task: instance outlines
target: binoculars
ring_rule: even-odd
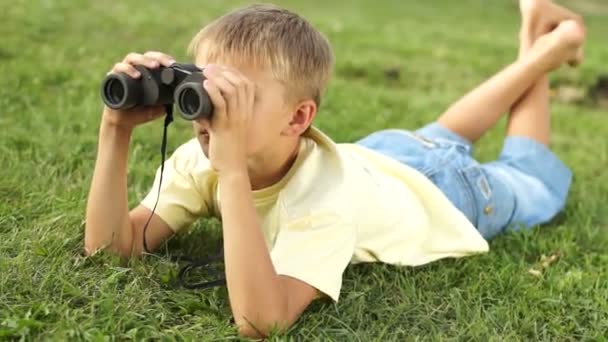
[[[203,87],[204,76],[201,69],[192,64],[175,63],[168,67],[162,67],[155,69],[149,69],[141,65],[134,66],[141,74],[140,78],[134,79],[125,73],[110,74],[104,79],[101,89],[101,95],[104,102],[110,108],[119,110],[142,106],[167,105],[176,103],[182,117],[187,120],[202,118],[211,119],[213,112],[213,106],[208,94]]]

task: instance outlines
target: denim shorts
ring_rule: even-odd
[[[552,152],[544,145],[526,137],[510,136],[506,138],[501,152],[497,160],[481,164],[472,157],[473,146],[469,141],[435,122],[414,131],[395,129],[389,129],[376,132],[356,142],[356,143],[386,155],[418,170],[431,180],[448,198],[477,228],[485,239],[490,239],[507,229],[515,230],[529,228],[549,221],[564,208],[572,178],[571,170]]]

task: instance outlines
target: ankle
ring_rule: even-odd
[[[536,52],[532,49],[515,62],[519,66],[527,71],[527,73],[531,75],[535,78],[539,78],[547,74],[551,69],[546,60],[542,54],[534,53]]]

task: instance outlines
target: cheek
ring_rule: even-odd
[[[254,117],[249,131],[248,140],[248,152],[251,154],[257,154],[266,150],[276,148],[277,142],[280,137],[280,130],[275,122],[268,118],[258,118]]]
[[[259,100],[255,102],[251,120],[250,133],[248,138],[249,152],[254,153],[266,149],[273,149],[281,137],[281,133],[285,126],[288,122],[285,113],[286,109],[282,107],[280,99],[270,96],[266,96],[263,100]]]
[[[268,132],[264,130],[263,123],[259,120],[254,117],[252,123],[250,127],[249,133],[247,138],[248,150],[251,153],[255,153],[259,151],[265,144],[265,142],[268,138]]]

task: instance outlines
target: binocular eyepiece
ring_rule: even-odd
[[[213,112],[213,105],[203,85],[204,77],[201,69],[192,64],[175,63],[168,67],[161,67],[157,69],[149,69],[140,65],[134,66],[141,74],[140,79],[134,79],[124,73],[110,74],[104,79],[101,89],[101,95],[105,104],[112,109],[129,109],[134,107],[143,106],[165,105],[175,103],[179,109],[183,118],[187,120],[193,120],[199,118],[211,119]]]

